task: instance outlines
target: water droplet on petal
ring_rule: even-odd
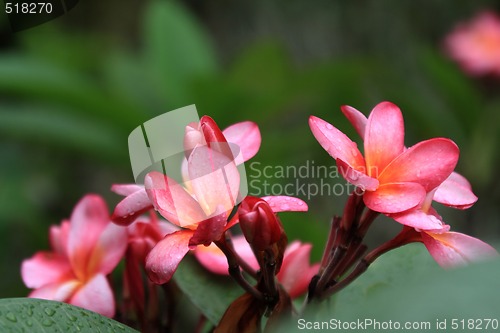
[[[283,210],[288,210],[290,208],[288,204],[283,204],[279,207]]]
[[[328,130],[332,130],[334,128],[331,124],[327,123],[325,126],[326,129]]]
[[[297,202],[299,206],[303,206],[305,204],[301,201],[299,201]]]

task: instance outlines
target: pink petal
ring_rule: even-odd
[[[67,257],[67,247],[69,235],[70,225],[69,221],[63,221],[60,227],[54,225],[50,227],[49,232],[49,238],[51,247],[55,252]]]
[[[460,233],[450,232],[438,234],[434,233],[428,233],[422,232],[422,239],[429,252],[439,265],[446,268],[463,265],[470,263],[487,259],[498,256],[498,252],[494,248],[478,239]]]
[[[200,263],[204,267],[211,272],[217,274],[224,275],[228,275],[228,265],[226,256],[223,253],[214,243],[208,246],[199,246],[194,250],[194,254],[196,258]]]
[[[71,266],[67,258],[61,254],[50,252],[37,252],[33,257],[22,262],[21,270],[21,274],[23,281],[28,288],[38,288],[44,285],[68,279],[73,277]]]
[[[219,207],[213,216],[199,223],[192,237],[189,241],[189,246],[194,246],[202,244],[207,246],[214,241],[219,240],[222,236],[224,232],[227,221],[227,215],[222,206]]]
[[[436,138],[421,142],[406,150],[393,161],[386,168],[378,178],[381,184],[399,182],[412,182],[420,184],[424,187],[427,192],[433,189],[442,183],[452,172],[458,160],[459,150],[457,146],[453,141],[443,138]]]
[[[200,264],[210,271],[216,274],[228,275],[228,266],[227,259],[223,253],[215,244],[211,244],[209,247],[201,246],[196,247],[194,253]],[[232,238],[232,243],[235,251],[240,257],[244,261],[257,271],[259,269],[259,265],[249,244],[241,234]]]
[[[249,121],[245,121],[230,126],[223,130],[223,134],[228,142],[238,145],[243,155],[243,161],[246,161],[256,155],[260,147],[261,143],[261,136],[259,128],[257,124],[253,122]]]
[[[112,290],[105,276],[101,274],[97,274],[89,281],[82,286],[73,296],[69,302],[70,304],[81,307],[111,318],[115,315],[115,303]]]
[[[127,240],[128,236],[127,232],[127,228],[115,225],[111,223],[103,230],[100,236],[98,242],[97,242],[90,258],[87,270],[87,274],[92,275],[98,273],[100,273],[105,275],[110,274],[124,256],[127,245]]]
[[[240,179],[239,172],[235,164],[225,155],[206,146],[202,146],[194,149],[188,160],[188,169],[192,188],[197,200],[207,216],[211,215],[215,212],[219,205],[223,206],[225,210],[230,211],[236,205],[239,192]]]
[[[351,167],[341,159],[336,159],[337,165],[343,177],[352,184],[357,186],[364,190],[371,191],[375,191],[379,185],[379,181],[375,178],[369,176],[362,172],[356,170]]]
[[[128,225],[133,222],[136,218],[154,207],[147,194],[146,190],[142,187],[139,187],[139,190],[132,193],[128,195],[122,201],[117,204],[111,217],[114,222],[120,225],[124,226]]]
[[[465,177],[458,173],[454,171],[450,175],[446,180],[451,182],[456,183],[470,190],[472,190],[472,187],[470,183]]]
[[[377,177],[383,171],[388,164],[404,151],[404,124],[402,114],[399,108],[395,105],[389,102],[383,102],[375,106],[368,119],[364,140],[365,156],[366,165],[368,169],[368,176]]]
[[[145,185],[148,196],[155,207],[159,212],[163,216],[170,222],[182,227],[189,227],[207,218],[197,201],[191,195],[186,192],[184,188],[171,178],[155,171],[147,174],[145,178]]]
[[[435,201],[454,208],[462,209],[466,209],[472,206],[478,199],[474,194],[471,189],[470,184],[464,177],[455,172],[454,172],[439,186],[434,194],[433,200]]]
[[[162,220],[158,222],[158,229],[161,236],[162,239],[166,234],[169,234],[179,230],[179,226],[178,228],[177,226]]]
[[[201,145],[206,145],[207,143],[205,140],[204,134],[201,130],[199,123],[192,123],[185,127],[184,144],[185,156],[188,157],[191,152],[196,146]]]
[[[97,241],[103,230],[109,223],[109,217],[106,205],[102,198],[96,195],[86,195],[75,207],[71,216],[71,223],[68,242],[68,255],[72,268],[79,280],[86,280],[86,271],[92,251],[93,251]]]
[[[80,282],[77,280],[63,280],[65,281],[56,282],[45,285],[37,289],[30,293],[28,297],[41,299],[52,300],[62,302],[67,302],[80,285]]]
[[[308,207],[306,203],[302,200],[298,198],[287,196],[267,196],[260,198],[266,201],[275,213],[279,212],[288,211],[294,211],[298,212],[303,211],[307,211]]]
[[[366,191],[363,196],[364,201],[367,207],[375,211],[383,213],[397,213],[405,211],[415,207],[421,203],[425,198],[426,193],[424,189],[421,185],[414,183],[392,183],[390,184],[386,184],[380,185],[376,191]]]
[[[220,129],[216,123],[211,117],[207,116],[203,116],[200,120],[200,126],[208,146],[210,148],[226,156],[228,159],[233,160],[234,156],[233,152],[225,137]]]
[[[312,245],[306,244],[301,245],[297,240],[296,242],[291,243],[285,252],[283,261],[280,272],[277,274],[277,278],[289,294],[291,298],[295,298],[306,292],[311,279],[318,271],[320,265],[310,266],[310,252],[312,248]],[[298,248],[295,244],[299,244]]]
[[[224,135],[214,120],[210,117],[206,115],[200,119],[200,125],[202,132],[203,130],[204,137],[206,141],[209,145],[209,147],[211,143],[222,142],[227,142],[227,141]]]
[[[404,225],[422,230],[438,230],[443,228],[444,226],[441,220],[439,220],[436,216],[429,214],[425,213],[419,209],[415,209],[407,212],[391,215],[389,216],[398,222]]]
[[[124,196],[128,196],[138,191],[143,190],[144,190],[144,186],[139,185],[135,184],[113,184],[111,188],[111,191],[117,194]]]
[[[190,230],[181,230],[167,235],[151,250],[146,259],[146,270],[150,279],[153,283],[160,284],[166,283],[171,279],[177,268],[180,262],[189,250],[188,243],[194,232]]]
[[[368,120],[365,115],[356,109],[350,106],[344,105],[342,107],[341,105],[341,110],[346,117],[354,127],[357,133],[360,135],[361,139],[364,139],[366,125]]]
[[[323,148],[335,159],[341,159],[353,168],[359,171],[365,171],[365,161],[358,149],[356,143],[351,140],[343,133],[325,121],[312,115],[309,119],[309,125],[313,134]]]

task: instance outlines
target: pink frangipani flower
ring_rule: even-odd
[[[146,258],[146,267],[151,281],[160,284],[169,281],[176,269],[179,263],[189,250],[199,245],[207,246],[221,238],[226,230],[238,222],[237,214],[227,221],[238,202],[242,200],[240,192],[240,175],[236,165],[256,154],[260,143],[260,135],[253,123],[243,123],[229,127],[224,134],[211,118],[204,116],[199,123],[187,125],[184,143],[187,157],[183,167],[184,183],[180,184],[168,176],[157,172],[150,172],[145,178],[145,189],[150,201],[158,212],[170,222],[181,228],[179,231],[167,235],[155,246]],[[233,152],[225,137],[226,133],[240,145],[240,154],[233,156]],[[308,208],[301,200],[293,198],[286,210],[295,210],[294,204],[302,206],[300,211]],[[277,206],[284,207],[292,198],[278,197],[270,200],[275,204],[282,199],[283,204]],[[247,134],[246,138],[241,136],[242,132]]]
[[[312,245],[295,241],[288,245],[285,251],[282,265],[280,270],[276,277],[289,294],[292,299],[300,296],[306,292],[311,278],[318,272],[319,264],[311,265],[309,261]],[[216,274],[228,275],[228,264],[223,252],[213,244],[208,247],[198,247],[194,253],[199,262],[208,270]],[[242,235],[233,237],[232,242],[236,253],[254,269],[258,270],[259,266],[257,261],[249,244]]]
[[[116,266],[124,255],[127,245],[127,229],[111,223],[105,202],[98,195],[86,195],[75,207],[69,221],[62,222],[61,226],[52,226],[50,230],[50,240],[52,251],[37,252],[32,258],[23,261],[21,271],[22,278],[27,287],[35,289],[28,297],[40,298],[65,302],[88,309],[109,317],[113,317],[115,312],[115,305],[112,290],[106,277]]]
[[[487,74],[500,75],[500,19],[496,13],[486,11],[481,13],[469,22],[458,25],[445,39],[445,44],[446,50],[450,57],[459,63],[466,72],[472,75],[483,75]]]
[[[418,205],[412,209],[387,215],[404,225],[417,228],[414,232],[417,238],[424,243],[432,257],[443,267],[455,266],[497,255],[496,251],[489,245],[475,238],[459,233],[449,231],[450,227],[443,223],[441,216],[432,208],[431,204],[433,200],[449,207],[460,209],[470,208],[477,200],[467,179],[456,172],[452,172],[438,187],[432,189],[426,193],[425,199]],[[368,121],[362,113],[349,106],[342,106],[342,111],[354,127],[359,135],[364,140]]]
[[[369,209],[386,214],[392,214],[402,212],[416,207],[424,200],[426,193],[441,184],[452,172],[457,162],[459,154],[458,148],[453,141],[443,138],[435,138],[421,142],[407,149],[404,145],[404,126],[401,112],[397,106],[389,102],[383,102],[375,106],[367,120],[360,112],[350,106],[343,106],[342,110],[353,124],[358,132],[364,140],[364,158],[358,149],[356,144],[343,133],[322,119],[312,116],[309,121],[312,132],[320,144],[336,161],[341,173],[345,179],[365,190],[363,197],[364,202]],[[422,229],[434,229],[439,226],[435,224],[424,223],[410,226]]]
[[[452,172],[449,177],[442,182],[434,193],[433,200],[447,206],[459,209],[466,209],[472,206],[477,200],[477,198],[472,191],[472,187],[466,178],[456,172]],[[365,130],[368,119],[360,112],[354,108],[349,106],[342,106],[341,110],[351,123],[362,139],[364,139]]]
[[[184,140],[184,144],[188,158],[192,150],[196,145],[201,146],[219,142],[219,151],[221,147],[230,148],[229,144],[239,147],[242,157],[235,161],[238,164],[248,160],[254,156],[258,152],[261,142],[261,136],[258,126],[254,122],[246,121],[233,124],[221,132],[211,117],[205,116],[201,118],[199,123],[193,123],[186,126],[186,132]],[[125,197],[115,208],[112,216],[112,220],[119,225],[127,225],[134,221],[137,217],[153,208],[153,204],[149,198],[143,185],[132,184],[112,185],[112,191]],[[187,157],[181,167],[185,180],[190,179],[187,173]],[[185,185],[189,186],[189,182]]]

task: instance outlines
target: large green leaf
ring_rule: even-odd
[[[415,244],[394,251],[380,258],[366,273],[335,297],[335,307],[330,307],[327,301],[309,309],[305,320],[313,325],[317,322],[327,322],[326,326],[335,321],[349,322],[368,321],[408,323],[425,323],[431,327],[430,331],[437,331],[436,322],[446,320],[448,332],[450,331],[452,319],[465,320],[465,326],[469,319],[482,319],[483,331],[492,332],[491,328],[485,330],[485,319],[499,319],[500,299],[497,294],[500,289],[500,261],[491,261],[449,270],[444,270],[428,261],[428,254],[423,246]],[[301,332],[298,320],[284,325],[286,332]],[[349,332],[374,331],[373,326],[363,327],[354,326]],[[468,331],[466,326],[465,330],[459,329],[452,331]],[[381,329],[378,331],[389,331]]]
[[[108,333],[115,332],[125,333],[129,332],[132,333],[137,331],[113,320],[90,311],[64,303],[57,302],[38,299],[24,298],[0,299],[0,332],[23,332],[52,333],[72,332],[89,333],[104,332]]]
[[[395,286],[406,285],[408,277],[417,279],[424,278],[430,271],[433,272],[441,270],[431,257],[424,246],[420,244],[411,244],[404,247],[397,249],[385,254],[379,258],[369,267],[367,271],[345,289],[335,296],[335,304],[340,308],[347,304],[355,302],[363,303],[367,299],[371,297],[375,293],[382,292],[394,288]]]
[[[243,290],[233,281],[229,277],[217,276],[210,273],[198,264],[194,258],[190,257],[186,257],[180,265],[174,276],[175,281],[183,292],[200,311],[216,326],[227,308],[237,297],[243,294]]]

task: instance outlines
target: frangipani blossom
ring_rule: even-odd
[[[234,124],[221,131],[211,117],[205,116],[201,118],[199,123],[188,124],[186,128],[184,142],[185,150],[188,158],[192,150],[196,146],[209,146],[215,142],[219,151],[223,148],[228,149],[235,146],[239,148],[241,155],[235,156],[237,165],[242,163],[253,157],[258,152],[261,142],[260,132],[258,126],[253,122],[247,121]],[[125,184],[123,185],[113,185],[112,191],[126,197],[116,206],[111,219],[116,223],[122,225],[127,225],[134,221],[137,217],[154,207],[146,192],[144,186],[133,184]],[[182,166],[182,172],[186,186],[189,187],[189,178],[186,157]]]
[[[311,265],[309,260],[312,245],[295,241],[288,245],[285,251],[283,261],[279,272],[276,277],[291,297],[294,298],[298,297],[306,292],[311,278],[318,272],[319,264]],[[199,262],[208,270],[216,274],[228,275],[228,265],[226,257],[218,247],[213,244],[208,247],[198,247],[194,253]],[[259,269],[258,263],[249,244],[242,235],[233,237],[232,242],[236,253],[255,270]]]
[[[477,198],[472,191],[472,187],[466,178],[456,172],[452,172],[448,178],[441,183],[435,192],[433,198],[434,201],[441,203],[447,206],[459,209],[466,209],[472,206],[477,200]],[[364,139],[365,130],[368,119],[360,112],[354,108],[349,106],[342,106],[341,109],[343,113],[353,126],[362,139]]]
[[[459,150],[453,141],[443,138],[437,138],[423,141],[407,149],[404,145],[404,128],[402,114],[397,106],[389,102],[382,102],[373,109],[365,124],[363,114],[351,107],[343,106],[342,111],[347,115],[364,141],[364,147],[365,157],[363,157],[356,144],[343,133],[322,119],[311,116],[309,122],[313,134],[325,150],[335,159],[340,170],[345,179],[365,190],[363,197],[364,202],[369,209],[386,214],[392,214],[402,212],[416,207],[424,200],[426,193],[440,185],[452,172],[458,160]],[[434,229],[440,225],[424,223],[410,226],[422,229]]]
[[[417,228],[415,233],[428,249],[433,258],[443,267],[449,267],[483,259],[498,254],[491,246],[475,238],[459,233],[449,231],[450,227],[444,224],[441,217],[431,206],[433,200],[449,207],[460,209],[470,208],[477,200],[467,179],[456,172],[452,172],[438,187],[430,190],[420,204],[414,208],[403,212],[387,215],[404,225]],[[343,106],[341,110],[354,127],[359,135],[364,139],[368,120],[361,112],[349,106]],[[428,226],[427,230],[417,226]]]
[[[145,179],[146,190],[156,210],[170,222],[182,228],[178,231],[167,235],[155,246],[146,259],[146,266],[150,279],[154,282],[159,284],[167,282],[171,278],[179,263],[191,247],[202,244],[207,245],[221,238],[224,231],[232,225],[228,220],[229,215],[235,205],[239,187],[239,175],[235,165],[224,155],[205,146],[194,148],[188,160],[188,169],[193,178],[190,182],[193,189],[193,194],[169,177],[157,172],[150,172]],[[213,168],[209,173],[203,168],[207,167]]]
[[[189,250],[201,245],[207,246],[221,238],[226,230],[238,222],[238,213],[228,222],[228,217],[232,211],[237,193],[229,191],[238,189],[239,178],[234,165],[229,164],[231,169],[227,171],[224,178],[216,172],[210,173],[202,177],[192,179],[190,183],[194,191],[192,194],[167,176],[154,172],[147,175],[146,180],[146,189],[157,210],[169,221],[183,229],[167,235],[155,246],[146,259],[146,266],[150,279],[154,282],[159,284],[167,282],[171,278],[180,262]],[[273,212],[286,211],[307,211],[307,205],[300,199],[290,197],[278,196],[262,198],[272,207]],[[205,147],[198,147],[193,150],[187,167],[195,168],[206,160],[205,156],[201,161],[194,161],[197,157],[197,149],[209,149]],[[225,156],[213,151],[205,152],[212,157],[217,156],[221,159],[225,159]],[[190,170],[190,174],[196,174],[196,172]],[[215,165],[219,163],[215,162],[208,165]],[[229,180],[229,184],[224,181]]]
[[[69,221],[62,222],[61,226],[52,226],[50,230],[50,240],[52,251],[38,252],[31,258],[23,261],[21,271],[23,281],[30,288],[35,289],[28,297],[40,298],[65,302],[88,309],[109,317],[113,317],[115,312],[114,297],[106,276],[111,273],[123,256],[127,245],[127,233],[126,229],[111,223],[105,202],[98,195],[86,195],[75,207]]]
[[[500,18],[494,12],[485,11],[478,15],[468,23],[458,25],[445,39],[445,44],[446,50],[452,59],[458,62],[466,72],[472,75],[483,75],[487,74],[500,75]]]

